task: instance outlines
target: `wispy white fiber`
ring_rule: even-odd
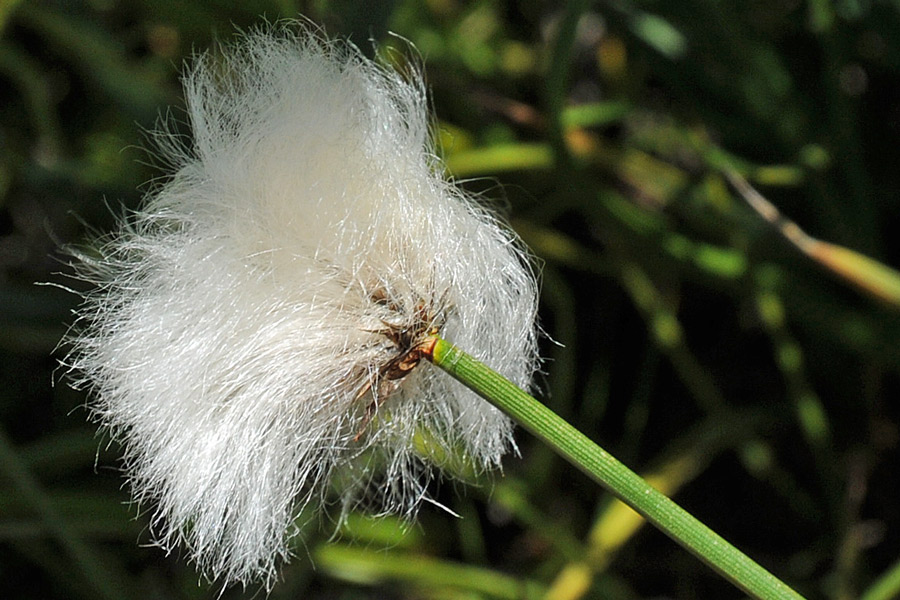
[[[415,440],[457,449],[478,470],[495,468],[513,445],[508,418],[431,365],[421,364],[405,373],[397,361],[432,329],[525,387],[535,368],[536,283],[516,237],[476,200],[443,179],[431,145],[425,88],[418,73],[404,75],[369,60],[350,44],[325,40],[306,25],[289,24],[252,31],[221,51],[198,57],[183,80],[193,138],[186,142],[164,130],[155,136],[173,174],[146,197],[142,210],[123,219],[117,231],[99,243],[99,255],[81,260],[81,276],[97,284],[79,312],[67,361],[77,385],[91,389],[93,414],[123,446],[125,466],[136,502],[151,509],[154,539],[167,549],[182,545],[206,576],[230,582],[274,584],[279,562],[289,557],[298,512],[312,500],[412,515],[438,470]]]

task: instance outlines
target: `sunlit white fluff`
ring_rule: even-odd
[[[364,501],[369,508],[410,514],[424,497],[435,468],[413,442],[423,430],[442,448],[456,448],[477,469],[495,468],[512,445],[510,421],[498,411],[430,365],[418,365],[407,377],[389,382],[378,375],[401,351],[385,332],[435,325],[445,337],[525,387],[534,369],[536,284],[515,238],[473,199],[443,179],[431,149],[424,88],[418,73],[403,75],[366,59],[351,45],[326,40],[297,24],[250,32],[221,53],[200,56],[183,79],[193,139],[186,144],[164,130],[156,136],[173,174],[99,246],[99,257],[84,258],[80,274],[98,284],[80,311],[68,360],[78,384],[93,390],[95,415],[124,446],[126,468],[136,501],[153,508],[153,532],[166,549],[182,543],[205,574],[228,582],[273,584],[279,559],[288,558],[298,512],[310,501],[337,498],[345,508]]]

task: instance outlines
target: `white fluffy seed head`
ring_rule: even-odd
[[[182,543],[204,574],[229,582],[274,584],[278,560],[287,558],[298,514],[309,502],[336,498],[346,510],[362,502],[378,510],[411,514],[426,494],[427,483],[439,470],[421,446],[422,438],[461,455],[475,470],[493,469],[513,446],[509,419],[437,369],[421,364],[401,377],[396,361],[432,329],[525,387],[535,368],[536,282],[516,238],[474,199],[444,180],[431,148],[424,86],[418,73],[405,77],[364,57],[351,45],[325,40],[305,26],[295,24],[252,31],[221,53],[199,56],[183,80],[193,141],[186,145],[165,130],[155,136],[174,173],[99,246],[99,257],[81,258],[80,276],[97,284],[80,309],[67,361],[76,383],[93,391],[93,413],[124,447],[126,468],[136,501],[154,507],[152,526],[157,542],[168,549]]]

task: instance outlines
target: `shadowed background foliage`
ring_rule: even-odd
[[[113,214],[139,204],[142,184],[162,174],[144,146],[144,133],[167,107],[182,121],[177,74],[186,56],[255,23],[303,14],[335,36],[348,36],[370,54],[375,43],[387,61],[424,63],[437,117],[435,132],[449,173],[502,209],[543,264],[542,325],[549,335],[540,385],[546,403],[746,552],[810,598],[884,600],[900,596],[900,408],[900,290],[898,228],[900,224],[900,3],[895,0],[610,1],[560,3],[437,0],[384,2],[260,0],[241,1],[0,1],[0,562],[0,584],[7,598],[217,598],[221,590],[200,581],[190,565],[146,546],[146,516],[129,504],[117,466],[118,450],[85,421],[84,397],[68,388],[53,356],[78,296],[39,282],[71,286],[60,244],[80,243],[112,226]],[[428,506],[414,525],[353,514],[345,525],[313,527],[271,598],[552,598],[740,598],[740,593],[520,431],[521,459],[509,458],[503,473],[470,488],[450,483],[434,488],[435,496],[461,518]],[[742,198],[726,174],[739,173],[779,208],[781,219]],[[228,589],[222,598],[252,597],[257,590]]]

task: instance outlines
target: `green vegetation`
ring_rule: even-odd
[[[347,0],[204,2],[97,0],[0,2],[0,513],[0,583],[7,598],[218,598],[220,590],[198,582],[193,567],[148,546],[147,519],[127,505],[115,449],[86,422],[85,398],[67,387],[53,354],[78,297],[41,281],[74,287],[58,245],[79,242],[111,225],[113,214],[139,205],[141,186],[161,173],[141,145],[160,112],[179,104],[178,71],[185,57],[242,27],[300,13],[371,52],[373,38],[386,60],[423,62],[438,120],[435,131],[449,174],[507,208],[510,222],[542,262],[544,362],[538,396],[557,413],[807,598],[884,600],[900,596],[900,493],[895,482],[900,453],[900,268],[900,178],[895,149],[900,130],[900,3],[884,0],[728,3],[619,0],[558,3],[439,0],[360,3]],[[639,518],[524,431],[518,437],[522,458],[507,460],[503,473],[470,486],[435,486],[434,497],[461,518],[427,505],[414,524],[353,514],[334,536],[334,524],[303,523],[309,533],[271,598],[550,598],[741,598],[740,592]],[[754,202],[735,175],[747,180],[769,203]],[[257,590],[228,589],[221,598],[250,598]]]

